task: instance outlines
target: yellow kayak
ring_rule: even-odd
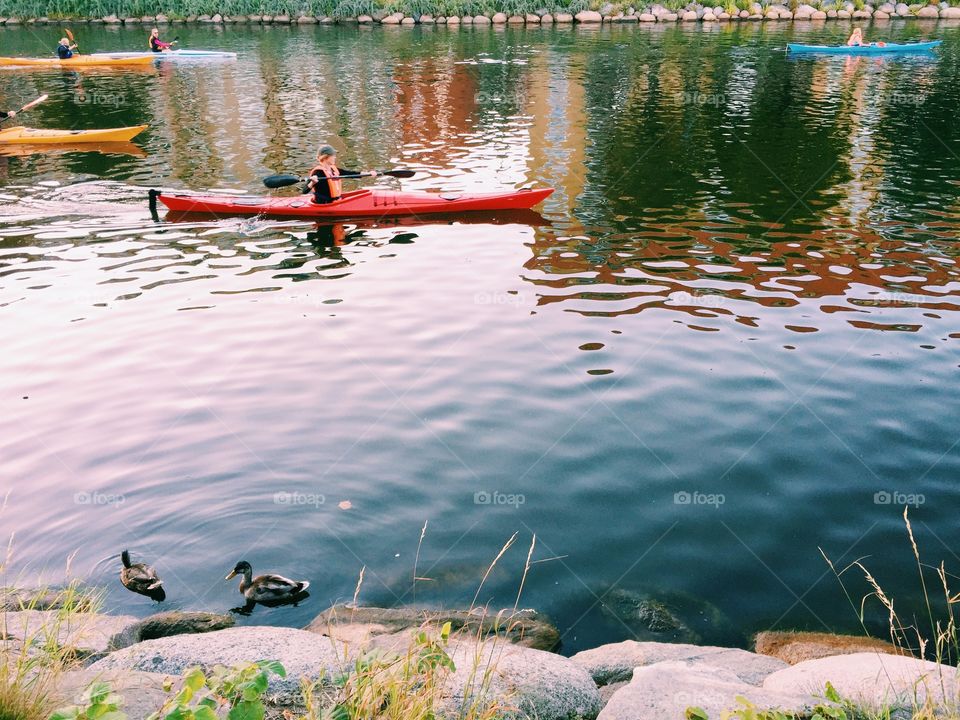
[[[116,67],[149,65],[153,62],[153,57],[128,57],[105,55],[77,55],[64,61],[58,58],[34,58],[0,57],[0,66],[35,66],[68,68],[81,67]]]
[[[49,155],[56,155],[70,153],[99,153],[105,155],[123,155],[137,157],[146,157],[147,153],[140,147],[130,142],[91,142],[81,143],[31,144],[0,144],[0,157],[26,157],[38,154]]]
[[[128,127],[88,130],[65,130],[35,129],[18,126],[0,130],[0,145],[7,144],[58,144],[122,142],[127,142],[148,127],[148,124]]]

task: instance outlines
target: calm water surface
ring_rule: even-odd
[[[512,607],[533,533],[537,540],[521,603],[547,611],[561,627],[565,652],[637,633],[601,612],[600,598],[613,588],[690,605],[700,640],[745,643],[749,633],[772,626],[853,631],[858,624],[817,548],[842,566],[863,555],[904,609],[915,607],[919,587],[899,513],[907,501],[926,560],[957,565],[957,526],[960,171],[960,29],[898,22],[871,30],[886,39],[944,38],[935,57],[789,59],[782,50],[789,40],[838,42],[843,26],[635,27],[590,29],[176,28],[184,46],[238,50],[238,61],[102,72],[7,71],[0,74],[0,99],[6,107],[48,92],[51,99],[26,119],[34,127],[151,125],[134,145],[94,152],[0,156],[0,486],[9,492],[0,529],[15,536],[7,575],[56,581],[69,559],[72,573],[110,584],[110,607],[146,615],[152,605],[114,582],[120,549],[156,562],[173,607],[223,609],[237,603],[236,588],[221,580],[237,560],[313,581],[314,596],[299,608],[259,609],[248,622],[302,625],[333,601],[349,598],[365,566],[361,602],[468,605],[489,562],[515,532],[518,537],[483,587],[478,601]],[[335,138],[346,166],[415,168],[409,189],[492,189],[549,184],[556,194],[531,217],[326,225],[256,219],[150,220],[145,201],[147,187],[258,193],[264,174],[307,170],[318,142]],[[39,55],[57,38],[52,30],[0,30],[1,53]],[[82,29],[83,49],[134,49],[143,43],[141,30]]]

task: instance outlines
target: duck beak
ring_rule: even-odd
[[[232,571],[226,576],[225,580],[229,581],[230,580],[234,578],[237,574],[236,571]]]

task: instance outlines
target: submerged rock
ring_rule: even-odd
[[[706,643],[729,646],[741,646],[747,643],[722,611],[709,603],[687,594],[674,592],[646,593],[617,588],[602,595],[601,607],[604,614],[624,624],[636,639],[666,642]]]
[[[411,608],[348,607],[344,605],[337,605],[318,616],[304,629],[308,631],[332,637],[355,646],[368,644],[378,647],[396,648],[405,645],[427,621],[438,627],[449,621],[454,632],[463,630],[472,635],[481,632],[483,636],[497,635],[516,645],[550,651],[559,645],[559,633],[556,627],[537,612],[530,610],[519,611],[515,614],[478,614],[462,611],[439,611]]]

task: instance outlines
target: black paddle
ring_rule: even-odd
[[[262,180],[266,187],[273,189],[291,186],[309,180],[309,178],[304,178],[297,175],[285,174],[280,174],[267,177]],[[377,175],[381,175],[398,178],[409,178],[415,176],[415,171],[409,170],[377,171]],[[359,173],[361,174],[340,175],[330,179],[336,180],[351,179],[356,179],[373,176],[368,173]]]
[[[47,99],[49,95],[45,94],[27,104],[23,106],[20,110],[15,113],[18,115],[29,110],[43,102]],[[13,117],[8,115],[0,120],[0,124],[1,123]]]

